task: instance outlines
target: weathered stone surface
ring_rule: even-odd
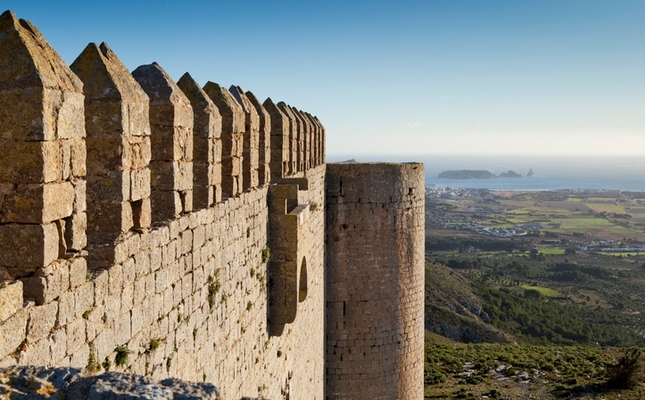
[[[183,90],[202,97],[192,103],[156,63],[136,69],[137,84],[106,45],[90,45],[73,65],[87,83],[84,99],[79,82],[29,24],[6,12],[0,19],[0,88],[0,146],[11,151],[0,154],[0,277],[22,280],[23,305],[16,287],[8,294],[0,325],[0,366],[27,364],[88,367],[94,371],[107,368],[154,377],[155,381],[135,377],[78,380],[79,398],[206,397],[199,388],[182,397],[171,387],[184,384],[154,382],[171,377],[219,383],[225,398],[323,398],[325,373],[325,353],[325,291],[335,294],[327,299],[328,311],[340,319],[327,330],[330,335],[364,334],[360,341],[337,344],[358,358],[348,367],[340,362],[333,372],[343,386],[362,387],[368,381],[367,389],[344,397],[372,396],[371,386],[392,388],[383,398],[420,398],[422,385],[422,333],[416,323],[423,311],[417,238],[423,237],[422,172],[380,165],[354,166],[343,172],[353,184],[341,187],[330,179],[325,190],[324,129],[318,119],[285,104],[266,101],[262,107],[252,94],[208,83],[202,91],[187,75]],[[351,245],[326,256],[342,273],[325,280],[325,233]],[[197,134],[206,144],[193,154],[193,126],[203,110],[207,128]],[[262,174],[252,177],[267,161],[276,185],[262,185]],[[53,395],[60,394],[40,375],[35,387]],[[85,251],[85,226],[98,239]],[[221,142],[217,142],[217,122],[215,103],[223,121]],[[385,370],[381,359],[394,359],[398,370]],[[353,200],[357,197],[385,202],[379,207]],[[221,203],[216,190],[220,182],[227,189]],[[344,204],[326,214],[326,191],[331,205]],[[363,349],[366,341],[377,339],[373,349]],[[192,211],[193,197],[201,201],[198,211]],[[151,209],[162,213],[151,224]],[[344,284],[356,289],[347,299]],[[193,187],[199,182],[203,191],[194,196]],[[373,272],[372,259],[383,261]],[[359,266],[346,261],[366,258]],[[221,150],[226,163],[217,164]]]
[[[17,312],[23,305],[23,287],[21,281],[5,281],[0,283],[0,323],[6,320]]]
[[[292,175],[298,172],[298,123],[292,111],[290,106],[283,102],[278,102],[277,107],[286,117],[288,121],[288,160],[289,167],[288,174]]]
[[[290,144],[289,140],[290,130],[290,123],[288,118],[269,97],[263,103],[264,108],[268,112],[271,121],[270,134],[270,160],[271,180],[276,181],[289,174],[289,170]]]
[[[0,82],[2,82],[0,102],[0,134],[3,138],[18,141],[45,141],[63,138],[84,136],[84,121],[81,116],[83,104],[82,83],[66,65],[57,53],[46,41],[38,29],[29,22],[18,18],[10,11],[6,11],[0,17],[0,54],[7,55],[0,58]],[[29,95],[31,99],[25,99],[23,95]]]
[[[228,89],[241,107],[245,116],[245,128],[243,136],[243,161],[242,165],[243,173],[243,190],[247,190],[257,187],[259,183],[258,177],[259,159],[259,134],[260,120],[257,111],[240,86],[232,86]]]
[[[10,224],[5,225],[0,225],[0,249],[3,255],[0,262],[9,272],[15,278],[23,277],[32,273],[37,269],[46,266],[58,257],[59,251],[59,244],[60,238],[55,224],[36,225]]]
[[[327,233],[326,249],[328,282],[326,294],[327,347],[335,350],[326,354],[326,396],[331,399],[366,398],[422,399],[423,393],[424,281],[424,169],[422,164],[373,164],[338,163],[327,165],[326,217]]]
[[[136,225],[138,229],[148,227],[140,223],[151,219],[143,217],[135,224],[133,219],[131,202],[150,198],[150,171],[148,167],[151,157],[150,125],[148,117],[150,99],[110,48],[104,42],[100,45],[90,43],[72,64],[71,68],[85,84],[85,109],[87,133],[88,169],[90,173],[88,180],[89,206],[87,219],[92,227],[89,240],[93,243],[111,242],[117,236],[128,231]],[[122,214],[119,223],[115,223],[109,216]]]
[[[186,72],[177,83],[192,104],[194,115],[194,149],[193,166],[194,176],[193,197],[194,207],[198,209],[204,208],[221,201],[221,144],[222,118],[217,107],[204,91],[190,75]]]
[[[32,343],[44,338],[49,335],[52,328],[53,328],[57,318],[58,308],[58,302],[53,302],[42,306],[38,306],[28,309],[29,314],[29,318],[27,326],[27,340]]]
[[[84,227],[73,225],[74,241],[69,247],[64,238],[65,219],[74,219],[75,207],[83,208],[84,168],[85,157],[83,141],[85,136],[84,101],[81,82],[48,44],[38,30],[29,22],[17,19],[13,12],[7,11],[0,16],[0,116],[0,134],[3,151],[0,157],[0,183],[4,197],[0,205],[0,254],[6,255],[0,263],[7,268],[13,277],[23,277],[63,255],[67,249],[79,250],[84,247]]]
[[[259,185],[264,185],[270,182],[271,175],[270,171],[271,153],[270,143],[271,139],[271,121],[269,113],[262,105],[253,93],[247,90],[246,96],[258,114],[259,119],[258,158],[259,156],[258,167],[258,173]]]
[[[5,368],[0,369],[0,392],[13,399],[33,399],[64,398],[70,400],[112,400],[159,399],[192,400],[207,399],[216,400],[221,398],[216,387],[208,383],[196,383],[184,381],[177,379],[167,379],[157,382],[147,377],[111,372],[96,376],[85,376],[80,369],[72,368],[55,368],[49,369],[41,367],[26,366]]]
[[[150,167],[151,173],[151,195],[152,221],[158,221],[175,218],[181,214],[192,211],[193,160],[193,132],[194,114],[189,100],[177,85],[157,63],[143,65],[134,70],[132,75],[150,98],[151,147],[152,151]]]
[[[24,308],[21,308],[9,318],[1,323],[0,324],[0,357],[4,357],[11,353],[15,352],[18,347],[25,339],[28,314]]]
[[[223,197],[234,197],[243,191],[242,161],[243,153],[243,140],[245,128],[245,118],[244,111],[240,105],[229,91],[215,83],[208,81],[203,89],[219,110],[222,117],[222,132],[221,136],[222,150],[222,185]]]

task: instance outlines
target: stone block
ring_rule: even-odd
[[[82,285],[77,288],[74,292],[74,314],[77,319],[83,318],[86,312],[91,312],[94,306],[94,281],[89,281]]]
[[[54,325],[56,323],[58,310],[58,302],[51,302],[51,303],[40,306],[33,307],[28,310],[29,314],[29,318],[27,326],[27,333],[26,338],[30,343],[34,343],[48,336]]]
[[[120,294],[121,290],[122,290],[124,281],[123,266],[122,264],[118,264],[113,266],[109,269],[109,280],[108,287],[110,295],[116,295]]]
[[[70,261],[69,271],[70,283],[70,288],[75,288],[81,285],[86,282],[88,273],[87,266],[87,262],[85,258],[81,257],[77,257]]]
[[[97,360],[101,362],[107,357],[111,355],[116,346],[115,337],[116,339],[113,329],[107,329],[98,334],[98,335],[94,340],[92,344],[95,355]]]
[[[90,349],[88,345],[84,345],[72,353],[69,358],[69,367],[74,368],[81,369],[87,367],[88,359],[89,359]]]
[[[80,89],[78,93],[67,91],[51,90],[45,89],[43,102],[45,111],[46,109],[50,113],[45,113],[44,124],[46,128],[55,129],[58,138],[64,139],[71,138],[80,138],[85,137],[84,98]]]
[[[61,294],[59,298],[58,305],[58,314],[57,318],[56,327],[60,328],[75,318],[74,307],[74,303],[75,297],[74,292],[68,291]]]
[[[71,215],[74,208],[75,193],[74,186],[69,182],[64,182],[60,183],[34,184],[22,184],[17,186],[8,200],[4,202],[3,213],[1,222],[8,223],[15,222],[39,224],[49,222],[67,217]]]
[[[15,313],[1,324],[0,325],[0,358],[2,358],[16,350],[18,346],[22,343],[26,335],[27,322],[28,318],[28,313],[26,309],[22,308]]]
[[[86,322],[83,318],[79,318],[69,323],[66,328],[67,346],[67,350],[68,354],[72,354],[82,347],[86,342]],[[87,363],[87,358],[84,362]]]
[[[128,342],[131,336],[131,320],[130,311],[121,315],[115,320],[114,329],[114,341],[118,344],[124,344]]]
[[[101,270],[99,271],[93,271],[94,293],[94,306],[97,307],[103,303],[104,299],[108,296],[109,290],[109,270]]]
[[[75,194],[73,209],[75,213],[85,212],[87,207],[86,200],[87,184],[85,180],[77,180],[73,182],[74,186]]]
[[[0,283],[0,324],[9,318],[22,308],[23,304],[23,285],[21,281],[5,281]]]
[[[77,252],[83,249],[87,246],[87,238],[86,234],[87,228],[87,216],[85,212],[73,213],[72,216],[65,221],[65,241],[68,251],[72,251]]]
[[[53,182],[62,179],[62,155],[60,142],[56,141],[34,142],[28,142],[13,140],[2,138],[0,141],[0,146],[3,150],[0,154],[0,181],[6,181],[21,184],[32,184]]]
[[[151,193],[151,199],[152,219],[155,221],[161,221],[170,219],[174,219],[182,213],[183,207],[181,200],[180,195],[177,191],[171,191],[157,190],[153,189]]]
[[[60,296],[65,291],[69,289],[69,271],[66,265],[63,265],[56,269],[51,275],[43,276],[34,276],[27,278],[23,278],[24,296],[27,299],[34,299],[37,305],[49,303]]]
[[[87,172],[86,161],[87,156],[86,145],[86,141],[80,137],[70,138],[69,142],[71,154],[71,175],[74,177],[81,177],[85,176]]]
[[[130,193],[130,200],[135,201],[143,199],[150,197],[151,180],[151,176],[150,169],[146,168],[135,170],[130,171],[131,176],[130,179],[131,186]]]
[[[26,365],[45,366],[51,363],[51,359],[50,344],[49,340],[46,338],[38,341],[28,346],[20,353],[19,358],[19,364]]]

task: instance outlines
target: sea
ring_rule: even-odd
[[[329,155],[326,161],[331,162],[354,160],[358,162],[421,162],[425,164],[425,178],[426,186],[462,188],[486,188],[492,190],[542,191],[549,190],[615,190],[637,192],[645,192],[645,156],[641,157],[630,156],[626,157],[609,156],[605,157],[577,156],[517,156],[501,155],[497,156],[429,155],[394,156],[390,155],[363,155],[359,156],[343,155]],[[437,178],[440,172],[447,170],[462,170],[460,169],[485,170],[497,175],[511,170],[523,176],[520,178],[460,179]],[[527,177],[529,170],[533,170],[533,176]]]

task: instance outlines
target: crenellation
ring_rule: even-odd
[[[151,206],[153,223],[179,217],[183,213],[189,213],[192,209],[193,165],[193,123],[194,117],[190,102],[177,85],[157,63],[137,67],[131,74],[150,98],[151,155],[150,167],[151,177]]]
[[[288,118],[269,97],[262,104],[269,116],[271,121],[270,132],[270,166],[271,182],[274,182],[289,174],[289,137],[290,127]]]
[[[242,165],[243,173],[243,190],[245,191],[259,186],[259,176],[258,178],[259,163],[260,117],[257,111],[250,101],[241,87],[232,85],[229,89],[229,91],[237,101],[244,113],[245,119],[245,128],[243,138],[243,161]]]
[[[218,108],[222,117],[222,132],[221,136],[222,146],[222,184],[223,198],[236,197],[243,191],[243,177],[242,173],[243,153],[243,140],[245,129],[245,116],[242,108],[227,89],[212,82],[207,82],[203,89]]]
[[[261,104],[254,95],[235,86],[228,90],[210,81],[201,89],[187,72],[176,85],[156,62],[129,73],[106,44],[89,44],[69,69],[32,26],[9,12],[0,15],[0,54],[16,54],[15,60],[0,56],[0,144],[11,151],[0,154],[0,358],[0,366],[20,364],[73,367],[92,373],[107,369],[161,379],[169,377],[217,383],[223,398],[302,398],[323,400],[325,390],[335,399],[337,388],[325,389],[333,375],[344,391],[373,385],[352,398],[389,390],[400,390],[388,398],[420,398],[414,384],[421,388],[423,366],[414,350],[423,345],[422,319],[423,257],[419,256],[418,238],[423,236],[423,186],[419,166],[352,165],[343,171],[356,181],[354,186],[333,183],[340,166],[325,166],[324,129],[317,117],[269,98]],[[411,267],[375,272],[365,273],[375,260]],[[362,258],[365,265],[342,268],[346,259]],[[393,367],[378,361],[390,356],[399,361]],[[325,235],[337,235],[343,245],[330,243]],[[384,282],[400,282],[394,289]]]
[[[288,170],[287,175],[295,175],[298,171],[298,131],[297,122],[289,106],[283,102],[279,102],[277,105],[278,109],[284,114],[287,120],[288,144]]]
[[[271,120],[268,112],[251,91],[246,91],[246,96],[253,106],[259,117],[259,134],[258,147],[259,151],[258,172],[258,185],[263,186],[269,184],[271,179],[270,165],[271,161]]]
[[[180,88],[191,102],[194,114],[194,176],[193,201],[196,209],[202,209],[222,201],[222,145],[221,141],[222,127],[222,117],[217,107],[204,91],[190,75],[186,72],[177,83]]]
[[[70,66],[84,83],[87,140],[88,198],[88,221],[92,229],[88,231],[89,241],[92,245],[106,245],[105,250],[109,252],[110,246],[121,235],[132,229],[145,229],[151,224],[150,187],[150,171],[148,167],[151,159],[150,125],[148,119],[148,97],[110,48],[104,43],[97,45],[91,42]],[[92,260],[106,268],[109,264],[109,259],[100,258]],[[118,223],[114,223],[114,216],[119,216]]]
[[[305,156],[306,142],[306,125],[299,111],[294,107],[288,106],[291,110],[294,118],[296,122],[297,138],[297,171],[304,171],[306,162]]]

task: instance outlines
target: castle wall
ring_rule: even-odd
[[[326,186],[326,285],[326,370],[325,399],[423,399],[423,360],[424,216],[424,170],[422,164],[372,164],[336,163],[327,165]]]
[[[106,44],[90,44],[69,68],[33,25],[6,11],[0,19],[0,192],[0,367],[19,365],[84,368],[88,373],[115,370],[161,379],[168,377],[215,383],[224,398],[257,397],[276,399],[420,399],[423,393],[423,168],[421,164],[325,164],[325,131],[318,118],[282,102],[263,101],[235,86],[228,90],[210,81],[202,88],[186,73],[177,85],[157,63],[139,67],[131,75]]]
[[[140,67],[131,75],[107,46],[91,44],[74,64],[78,78],[31,24],[6,11],[0,17],[0,61],[0,84],[0,139],[3,149],[14,150],[0,154],[0,340],[0,367],[15,365],[78,367],[93,373],[108,369],[159,378],[170,377],[215,383],[225,399],[247,397],[322,399],[324,382],[324,163],[311,160],[309,168],[289,173],[270,165],[270,137],[284,133],[271,131],[267,112],[263,127],[254,122],[251,134],[246,136],[243,110],[260,115],[260,103],[238,91],[238,100],[225,89],[209,81],[203,91],[188,74],[179,86],[156,64]],[[281,237],[271,231],[270,218],[275,214],[298,223],[286,225],[285,235],[297,235],[297,266],[296,302],[291,304],[292,318],[274,323],[269,300],[280,288],[269,283],[269,276],[282,276],[283,267],[290,259],[278,249]],[[280,185],[295,187],[296,211],[271,204],[269,190]],[[85,221],[85,200],[92,205],[89,226]],[[90,167],[86,173],[86,144]],[[85,238],[86,231],[91,232],[89,246]],[[23,199],[23,186],[30,197]],[[279,332],[270,328],[280,324]]]

